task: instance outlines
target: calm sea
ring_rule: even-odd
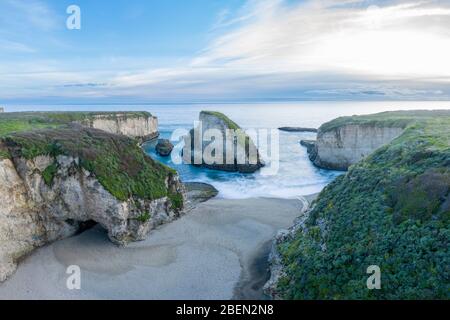
[[[6,105],[6,111],[10,112],[17,111],[112,111],[143,110],[148,111],[159,118],[159,127],[162,137],[170,138],[173,131],[180,128],[189,130],[197,119],[200,111],[205,110],[211,110],[223,112],[244,128],[257,128],[269,129],[284,126],[318,127],[323,123],[340,116],[374,113],[384,111],[416,109],[450,109],[450,102],[390,102],[305,102],[283,103],[239,104],[203,104],[153,105],[13,105]],[[226,198],[271,197],[289,198],[318,192],[341,173],[333,171],[318,169],[310,163],[305,149],[298,143],[302,139],[314,139],[316,134],[308,133],[295,133],[279,132],[280,150],[279,171],[274,175],[263,175],[259,172],[254,174],[248,175],[215,171],[198,168],[186,164],[176,165],[168,158],[161,158],[154,153],[154,144],[145,145],[146,152],[156,159],[176,169],[184,181],[194,181],[210,183],[220,191],[220,196]]]

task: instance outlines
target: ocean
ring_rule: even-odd
[[[159,128],[162,138],[170,138],[175,129],[183,129],[188,130],[192,128],[201,110],[221,111],[245,129],[276,129],[283,126],[308,127],[318,128],[321,124],[340,116],[367,114],[385,111],[429,109],[450,109],[450,101],[434,101],[342,102],[326,102],[237,103],[229,104],[163,104],[135,105],[131,104],[111,105],[6,105],[5,112],[22,111],[148,111],[159,118]],[[152,157],[177,170],[183,181],[205,182],[214,185],[219,191],[219,197],[233,199],[260,197],[293,198],[300,196],[319,192],[342,172],[320,169],[313,166],[310,162],[305,148],[300,145],[299,141],[303,139],[315,139],[315,133],[307,133],[283,132],[279,131],[279,168],[276,174],[266,175],[261,172],[249,174],[230,173],[199,168],[185,164],[174,164],[171,157],[165,158],[156,155],[154,148],[155,143],[148,143],[144,145],[144,150]]]

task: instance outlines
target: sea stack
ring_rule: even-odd
[[[250,137],[242,130],[240,126],[223,114],[219,112],[209,111],[201,111],[199,118],[199,123],[197,127],[191,130],[189,135],[185,136],[185,146],[183,150],[183,162],[211,169],[231,172],[252,173],[260,169],[264,164],[260,157],[258,149]]]

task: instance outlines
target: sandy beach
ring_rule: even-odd
[[[295,218],[302,214],[306,202],[298,200],[259,198],[239,200],[213,199],[199,205],[183,217],[152,232],[146,241],[133,243],[123,248],[113,245],[108,239],[104,230],[97,226],[77,236],[59,241],[39,249],[20,263],[18,270],[9,280],[0,285],[0,299],[226,299],[241,298],[248,299],[263,298],[261,288],[267,277],[266,268],[267,256],[271,241],[278,230],[289,227]],[[81,269],[81,290],[68,290],[66,286],[68,275],[65,270],[71,265],[78,265]]]

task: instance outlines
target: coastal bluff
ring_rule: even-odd
[[[159,136],[158,127],[158,119],[147,112],[142,112],[140,113],[132,113],[131,115],[126,113],[102,114],[93,114],[86,119],[80,121],[81,124],[85,125],[111,133],[124,135],[140,139],[144,141],[155,139]]]
[[[448,262],[450,258],[449,246],[450,218],[450,110],[422,111],[388,112],[365,116],[342,117],[322,126],[324,132],[358,134],[358,130],[342,131],[338,128],[357,125],[366,128],[374,128],[367,132],[377,133],[383,128],[388,128],[384,137],[393,137],[395,132],[389,128],[399,128],[403,130],[398,137],[378,148],[351,167],[326,187],[312,203],[309,210],[299,217],[289,230],[280,232],[273,244],[271,259],[272,278],[266,286],[266,292],[276,299],[364,299],[406,299],[450,299],[448,281],[449,275]],[[368,266],[378,266],[381,271],[381,290],[367,290]]]
[[[184,137],[185,146],[183,149],[183,161],[186,163],[204,167],[210,169],[224,171],[246,173],[253,173],[265,165],[255,144],[239,125],[222,113],[213,111],[202,111],[199,116],[199,125],[190,131],[189,135]],[[215,136],[216,133],[220,134],[220,138]]]
[[[74,124],[79,124],[83,126],[102,130],[109,133],[116,134],[120,134],[135,138],[142,142],[154,139],[159,136],[158,125],[158,119],[149,112],[141,111],[130,111],[126,112],[12,112],[2,113],[0,119],[0,136],[12,132],[48,128],[56,128],[63,125]]]
[[[336,170],[346,170],[372,153],[379,148],[389,143],[402,134],[407,124],[403,119],[383,121],[383,115],[376,119],[368,117],[344,117],[336,119],[323,125],[319,128],[316,142],[304,141],[300,143],[307,147],[309,158],[317,167]]]
[[[137,143],[155,133],[155,128],[149,128],[149,114],[133,113],[103,113],[99,116],[91,113],[69,113],[5,113],[0,116],[0,207],[0,281],[6,280],[15,270],[19,261],[35,249],[51,242],[77,234],[93,224],[98,224],[106,230],[111,241],[119,245],[145,239],[150,231],[162,224],[172,221],[184,214],[186,191],[176,171],[155,161],[144,153]],[[115,134],[117,130],[130,134]],[[95,129],[94,126],[102,127],[106,130]],[[144,120],[140,128],[139,119]]]

